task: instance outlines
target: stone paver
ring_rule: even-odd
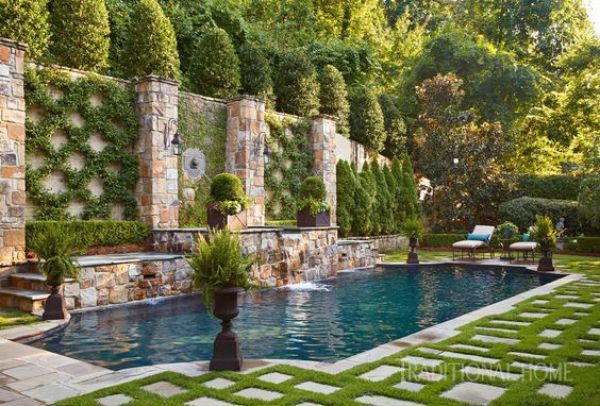
[[[517,344],[520,341],[517,339],[500,337],[484,335],[476,334],[471,338],[472,340],[485,342],[492,343],[499,343],[511,345]]]
[[[561,347],[561,345],[552,343],[544,343],[546,342],[539,344],[539,346],[538,347],[545,350],[555,350]]]
[[[591,304],[575,302],[568,302],[563,305],[566,307],[578,308],[585,309],[591,308],[593,305]]]
[[[413,392],[417,392],[424,388],[426,385],[414,382],[408,381],[403,381],[393,386],[396,388],[405,390]]]
[[[585,317],[589,316],[589,313],[581,312],[574,312],[573,315],[576,316],[581,317]]]
[[[578,299],[579,297],[579,295],[561,294],[553,296],[558,299]]]
[[[127,403],[132,401],[134,399],[129,396],[122,394],[114,394],[116,395],[111,395],[104,397],[96,399],[96,400],[100,405],[105,406],[120,406]]]
[[[272,372],[260,376],[257,378],[263,381],[272,383],[277,384],[284,382],[292,378],[293,376],[277,372]]]
[[[419,379],[432,382],[437,382],[442,380],[446,377],[442,374],[426,371],[421,371],[417,376]]]
[[[419,352],[433,354],[437,355],[441,353],[442,351],[442,350],[426,347],[422,347],[418,348],[418,350]]]
[[[383,396],[375,396],[366,395],[358,397],[354,400],[357,402],[374,406],[420,406],[421,404],[409,401],[396,399]]]
[[[383,365],[378,367],[359,376],[360,378],[368,380],[375,382],[381,381],[397,373],[405,370],[405,368],[394,366],[387,365]]]
[[[10,391],[0,388],[0,403],[3,403],[13,401],[23,397],[22,396],[15,392]]]
[[[236,382],[223,378],[219,377],[212,380],[203,383],[202,385],[209,388],[216,389],[224,389],[229,387],[235,384]]]
[[[512,334],[516,334],[518,331],[510,329],[497,328],[493,327],[475,327],[479,330],[485,331],[488,332],[496,332]]]
[[[233,404],[216,399],[208,397],[202,397],[189,402],[185,402],[185,406],[230,406]]]
[[[449,346],[449,348],[456,349],[460,349],[476,351],[483,352],[488,352],[491,350],[488,348],[479,346],[463,344],[454,344]]]
[[[519,317],[528,318],[532,318],[537,319],[545,317],[549,315],[545,313],[529,312],[524,312],[519,314]]]
[[[590,328],[592,329],[588,330],[588,334],[593,335],[600,335],[600,328]]]
[[[164,381],[160,381],[152,384],[141,387],[141,389],[159,396],[166,398],[180,394],[186,392],[186,390],[169,382]]]
[[[566,397],[572,392],[573,388],[571,386],[549,383],[545,383],[538,391],[538,393],[552,397],[561,399]]]
[[[341,389],[340,387],[328,385],[311,381],[307,381],[295,386],[295,388],[307,391],[319,393],[324,394],[330,394],[337,391]]]
[[[285,395],[283,393],[266,390],[258,388],[247,388],[234,393],[237,396],[268,401],[274,400],[280,398]]]
[[[514,367],[523,369],[540,371],[547,372],[556,372],[557,370],[556,368],[544,365],[545,364],[531,364],[516,361],[510,364]]]
[[[489,323],[496,324],[502,324],[518,326],[528,326],[532,324],[529,322],[522,321],[518,321],[500,320],[497,319],[489,321]],[[514,330],[510,330],[510,332],[515,332]]]
[[[476,362],[489,363],[493,364],[499,362],[499,359],[469,354],[458,353],[457,352],[446,351],[439,355],[446,357],[464,359]]]
[[[595,365],[593,364],[584,362],[575,361],[567,363],[572,366],[579,367],[592,367]]]
[[[535,300],[531,303],[533,304],[538,305],[540,305],[546,304],[550,301],[546,300]]]
[[[28,363],[27,365],[9,369],[3,371],[4,374],[19,380],[23,380],[48,374],[54,371],[47,368],[41,367],[37,367]]]
[[[555,323],[559,325],[571,325],[577,322],[578,320],[571,319],[565,318],[558,320]]]
[[[538,359],[542,359],[546,358],[546,356],[537,354],[522,352],[518,352],[514,351],[516,352],[509,352],[508,354],[517,356],[531,358]]]
[[[439,365],[443,363],[443,361],[441,360],[436,359],[426,358],[415,356],[407,356],[403,358],[402,357],[401,361],[412,365],[418,365],[430,367],[434,367]]]
[[[591,356],[600,357],[600,351],[598,350],[583,350],[581,354],[587,356]]]
[[[468,366],[461,369],[461,372],[469,377],[477,376],[481,376],[492,377],[501,379],[506,380],[511,380],[511,381],[520,379],[522,376],[521,374],[499,371],[495,369],[490,369]]]
[[[559,336],[562,332],[561,330],[547,329],[546,329],[537,334],[541,337],[548,338],[554,338]]]
[[[464,382],[455,386],[449,390],[441,394],[442,397],[467,403],[479,405],[486,405],[498,398],[506,391],[506,389],[489,385],[470,382]]]

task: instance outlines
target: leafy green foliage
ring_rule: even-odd
[[[500,224],[497,228],[497,233],[501,238],[506,239],[511,239],[513,238],[518,234],[519,230],[517,226],[513,223],[507,221]]]
[[[361,143],[374,152],[378,152],[383,149],[386,138],[385,126],[383,114],[376,95],[372,89],[366,88],[361,88],[354,91],[351,96],[350,119],[350,132],[351,138]]]
[[[276,98],[277,110],[300,116],[310,116],[318,113],[319,109],[319,85],[315,68],[304,52],[296,51],[288,51],[277,55],[274,73],[274,91]]]
[[[46,53],[49,44],[50,36],[50,32],[48,20],[47,0],[0,0],[0,37],[11,39],[15,41],[26,43],[28,46],[27,56],[33,60],[40,60]]]
[[[242,89],[245,94],[261,96],[267,98],[272,96],[273,88],[271,62],[270,57],[264,46],[252,41],[246,41],[238,50],[241,72],[241,83]]]
[[[576,251],[580,252],[589,253],[600,253],[600,237],[576,237]]]
[[[207,242],[204,236],[199,236],[197,251],[187,260],[194,272],[192,279],[195,287],[201,289],[203,302],[208,312],[212,315],[214,296],[215,292],[222,288],[233,287],[240,287],[246,290],[250,290],[254,287],[251,270],[254,261],[244,256],[238,234],[231,233],[229,229],[211,231]]]
[[[594,232],[600,232],[600,176],[593,176],[582,180],[578,200],[579,218],[584,228]]]
[[[123,73],[129,77],[140,77],[150,74],[154,74],[169,79],[178,78],[180,64],[175,33],[170,21],[165,15],[157,0],[139,0],[133,7],[127,28],[126,41],[121,56],[121,62]]]
[[[345,237],[349,235],[352,227],[352,217],[355,213],[355,209],[356,205],[354,196],[356,192],[355,185],[357,181],[349,164],[343,160],[338,160],[336,167],[336,188],[337,202],[336,211],[337,225],[340,227],[338,231],[341,236]]]
[[[320,178],[315,176],[308,176],[301,184],[298,202],[298,206],[299,210],[307,208],[313,217],[322,212],[330,210],[330,207],[326,200],[327,194],[324,181]]]
[[[523,175],[518,177],[517,182],[517,194],[521,196],[535,197],[551,199],[572,200],[577,200],[581,179],[571,175]]]
[[[383,154],[384,154],[390,157],[397,157],[401,156],[407,152],[407,128],[403,118],[399,110],[396,106],[391,96],[387,94],[383,94],[379,96],[379,103],[381,107],[384,118],[384,125],[386,136]]]
[[[110,30],[108,13],[104,0],[52,0],[50,20],[52,34],[51,51],[52,57],[58,64],[84,70],[98,71],[108,66],[109,42],[109,36]]]
[[[422,222],[418,217],[412,217],[405,220],[402,227],[402,233],[406,236],[410,238],[416,238],[420,237],[423,233],[424,228]]]
[[[131,152],[131,147],[138,136],[138,124],[134,109],[134,94],[130,86],[120,87],[116,82],[89,75],[72,81],[69,74],[51,69],[28,69],[25,82],[28,108],[40,110],[40,122],[33,122],[31,116],[27,116],[26,135],[26,156],[27,160],[26,183],[28,198],[37,208],[36,218],[42,220],[58,220],[70,218],[67,210],[71,201],[84,204],[82,219],[99,219],[111,217],[111,206],[122,205],[124,219],[134,219],[137,214],[137,204],[133,191],[139,177],[137,156]],[[67,191],[60,193],[53,193],[45,188],[43,182],[52,174],[63,175]],[[99,137],[108,144],[102,151],[95,151],[89,143],[93,136]],[[93,195],[88,186],[95,178],[102,182],[103,192],[100,196]],[[63,132],[68,142],[60,148],[55,148],[51,142],[52,137]],[[72,167],[69,158],[78,155],[85,157],[85,166],[80,169]],[[35,169],[30,164],[33,155],[43,157],[43,165]],[[71,119],[71,114],[78,114],[85,123],[82,127]],[[95,96],[103,102],[98,106],[92,105],[91,100]],[[61,93],[62,97],[55,99],[51,93],[51,88]]]
[[[201,36],[192,53],[188,71],[188,78],[191,89],[197,93],[211,97],[228,98],[237,95],[240,87],[240,62],[236,54],[233,44],[226,31],[218,27],[208,26],[202,31]]]
[[[553,222],[551,218],[545,215],[536,215],[534,225],[530,227],[529,231],[534,241],[538,242],[542,248],[551,248],[555,246],[556,240],[556,231]]]
[[[353,170],[354,177],[355,181],[354,198],[355,205],[352,214],[352,223],[351,230],[353,235],[358,236],[367,236],[371,234],[373,228],[371,221],[371,217],[373,202],[371,194],[369,192],[369,186],[368,181],[362,173],[360,175]]]
[[[44,233],[37,233],[31,241],[29,248],[33,250],[40,259],[39,268],[46,277],[46,285],[55,287],[62,285],[66,277],[77,277],[79,273],[80,269],[78,265],[71,261],[71,257],[76,254],[77,248],[79,245],[78,236],[65,226],[57,224],[46,229]]]
[[[535,221],[535,215],[545,215],[550,217],[554,223],[558,223],[561,217],[565,217],[566,232],[569,236],[575,234],[579,228],[578,219],[578,208],[577,202],[573,201],[544,199],[540,198],[521,197],[500,204],[499,209],[499,216],[502,221],[509,221],[518,226],[521,231],[527,230]]]
[[[349,110],[348,95],[345,82],[342,74],[333,65],[326,65],[321,71],[319,78],[320,90],[319,96],[320,104],[320,113],[332,115],[338,118],[336,125],[337,132],[345,136],[349,136],[348,119]]]
[[[120,221],[102,220],[100,221],[28,221],[26,224],[26,244],[28,248],[32,248],[40,238],[45,239],[45,235],[52,233],[52,229],[59,229],[64,231],[69,235],[75,235],[77,239],[75,246],[77,250],[83,250],[87,248],[110,246],[115,246],[128,243],[135,244],[142,243],[151,237],[151,232],[150,228],[147,224],[136,221]]]
[[[211,203],[216,203],[223,214],[233,215],[238,213],[249,206],[250,202],[244,191],[241,180],[235,175],[228,173],[222,173],[215,176],[212,181],[210,188]]]

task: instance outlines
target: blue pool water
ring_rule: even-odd
[[[524,269],[449,265],[415,267],[387,266],[371,271],[340,273],[337,278],[298,288],[261,291],[246,296],[239,317],[233,321],[241,340],[245,358],[282,358],[308,360],[332,361],[350,356],[433,325],[453,318],[554,280],[556,276],[535,274]],[[120,369],[152,364],[210,359],[212,352],[212,342],[219,329],[219,321],[208,316],[198,296],[189,296],[154,303],[75,314],[68,328],[32,344],[38,347],[114,369]]]

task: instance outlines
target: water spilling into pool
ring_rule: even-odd
[[[452,265],[414,267],[386,266],[375,270],[339,274],[337,279],[258,292],[246,296],[239,316],[234,322],[246,358],[282,358],[308,360],[332,361],[350,356],[433,325],[453,318],[554,280],[557,276],[535,274],[526,270]],[[219,321],[208,316],[197,295],[143,304],[75,314],[67,328],[33,344],[38,347],[114,369],[120,369],[152,364],[210,359],[212,352],[212,342],[219,329]]]

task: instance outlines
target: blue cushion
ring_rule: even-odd
[[[522,236],[522,241],[527,242],[531,240],[531,237],[529,233],[524,233]]]
[[[469,233],[467,237],[467,240],[476,241],[483,241],[485,242],[489,240],[490,235],[488,234],[477,234]]]

